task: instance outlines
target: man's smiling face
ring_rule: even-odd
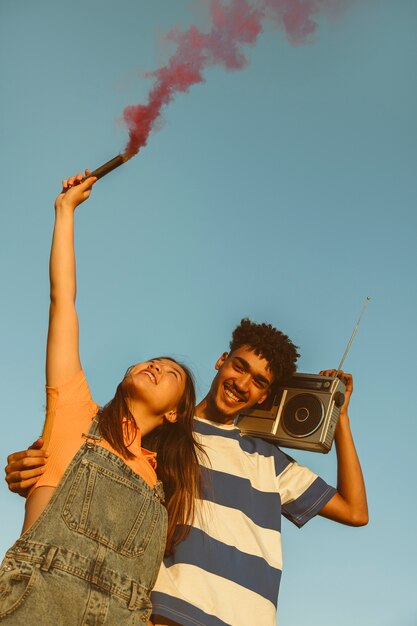
[[[255,354],[249,346],[243,346],[230,353],[224,353],[217,362],[215,366],[218,372],[213,381],[208,396],[208,400],[219,417],[226,422],[232,422],[237,414],[263,401],[267,396],[273,377],[267,360]]]

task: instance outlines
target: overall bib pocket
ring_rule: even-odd
[[[138,557],[145,553],[155,529],[158,525],[161,512],[160,504],[146,485],[137,484],[110,469],[84,457],[80,464],[69,489],[62,513],[63,519],[69,529],[86,536],[127,557]],[[122,519],[120,513],[121,509],[123,512]]]

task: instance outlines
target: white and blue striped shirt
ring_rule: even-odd
[[[275,626],[277,602],[282,566],[281,535],[281,514],[300,527],[318,513],[336,491],[308,469],[299,465],[274,445],[259,438],[242,436],[236,426],[219,424],[196,418],[195,423],[196,437],[206,450],[209,459],[202,459],[203,494],[196,504],[196,516],[191,531],[187,538],[177,546],[173,554],[164,559],[152,596],[153,613],[172,619],[183,626],[247,626],[257,623],[267,626]]]

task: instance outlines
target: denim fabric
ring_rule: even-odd
[[[35,523],[22,535],[7,553],[0,569],[0,621],[6,625],[39,626],[130,626],[147,624],[151,611],[150,592],[155,582],[165,547],[167,519],[161,482],[152,488],[117,456],[94,443],[99,438],[95,420],[85,442],[72,461],[47,506]]]

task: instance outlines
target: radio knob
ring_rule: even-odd
[[[340,409],[343,405],[345,400],[345,395],[341,392],[340,391],[335,394],[334,399],[335,406]]]

